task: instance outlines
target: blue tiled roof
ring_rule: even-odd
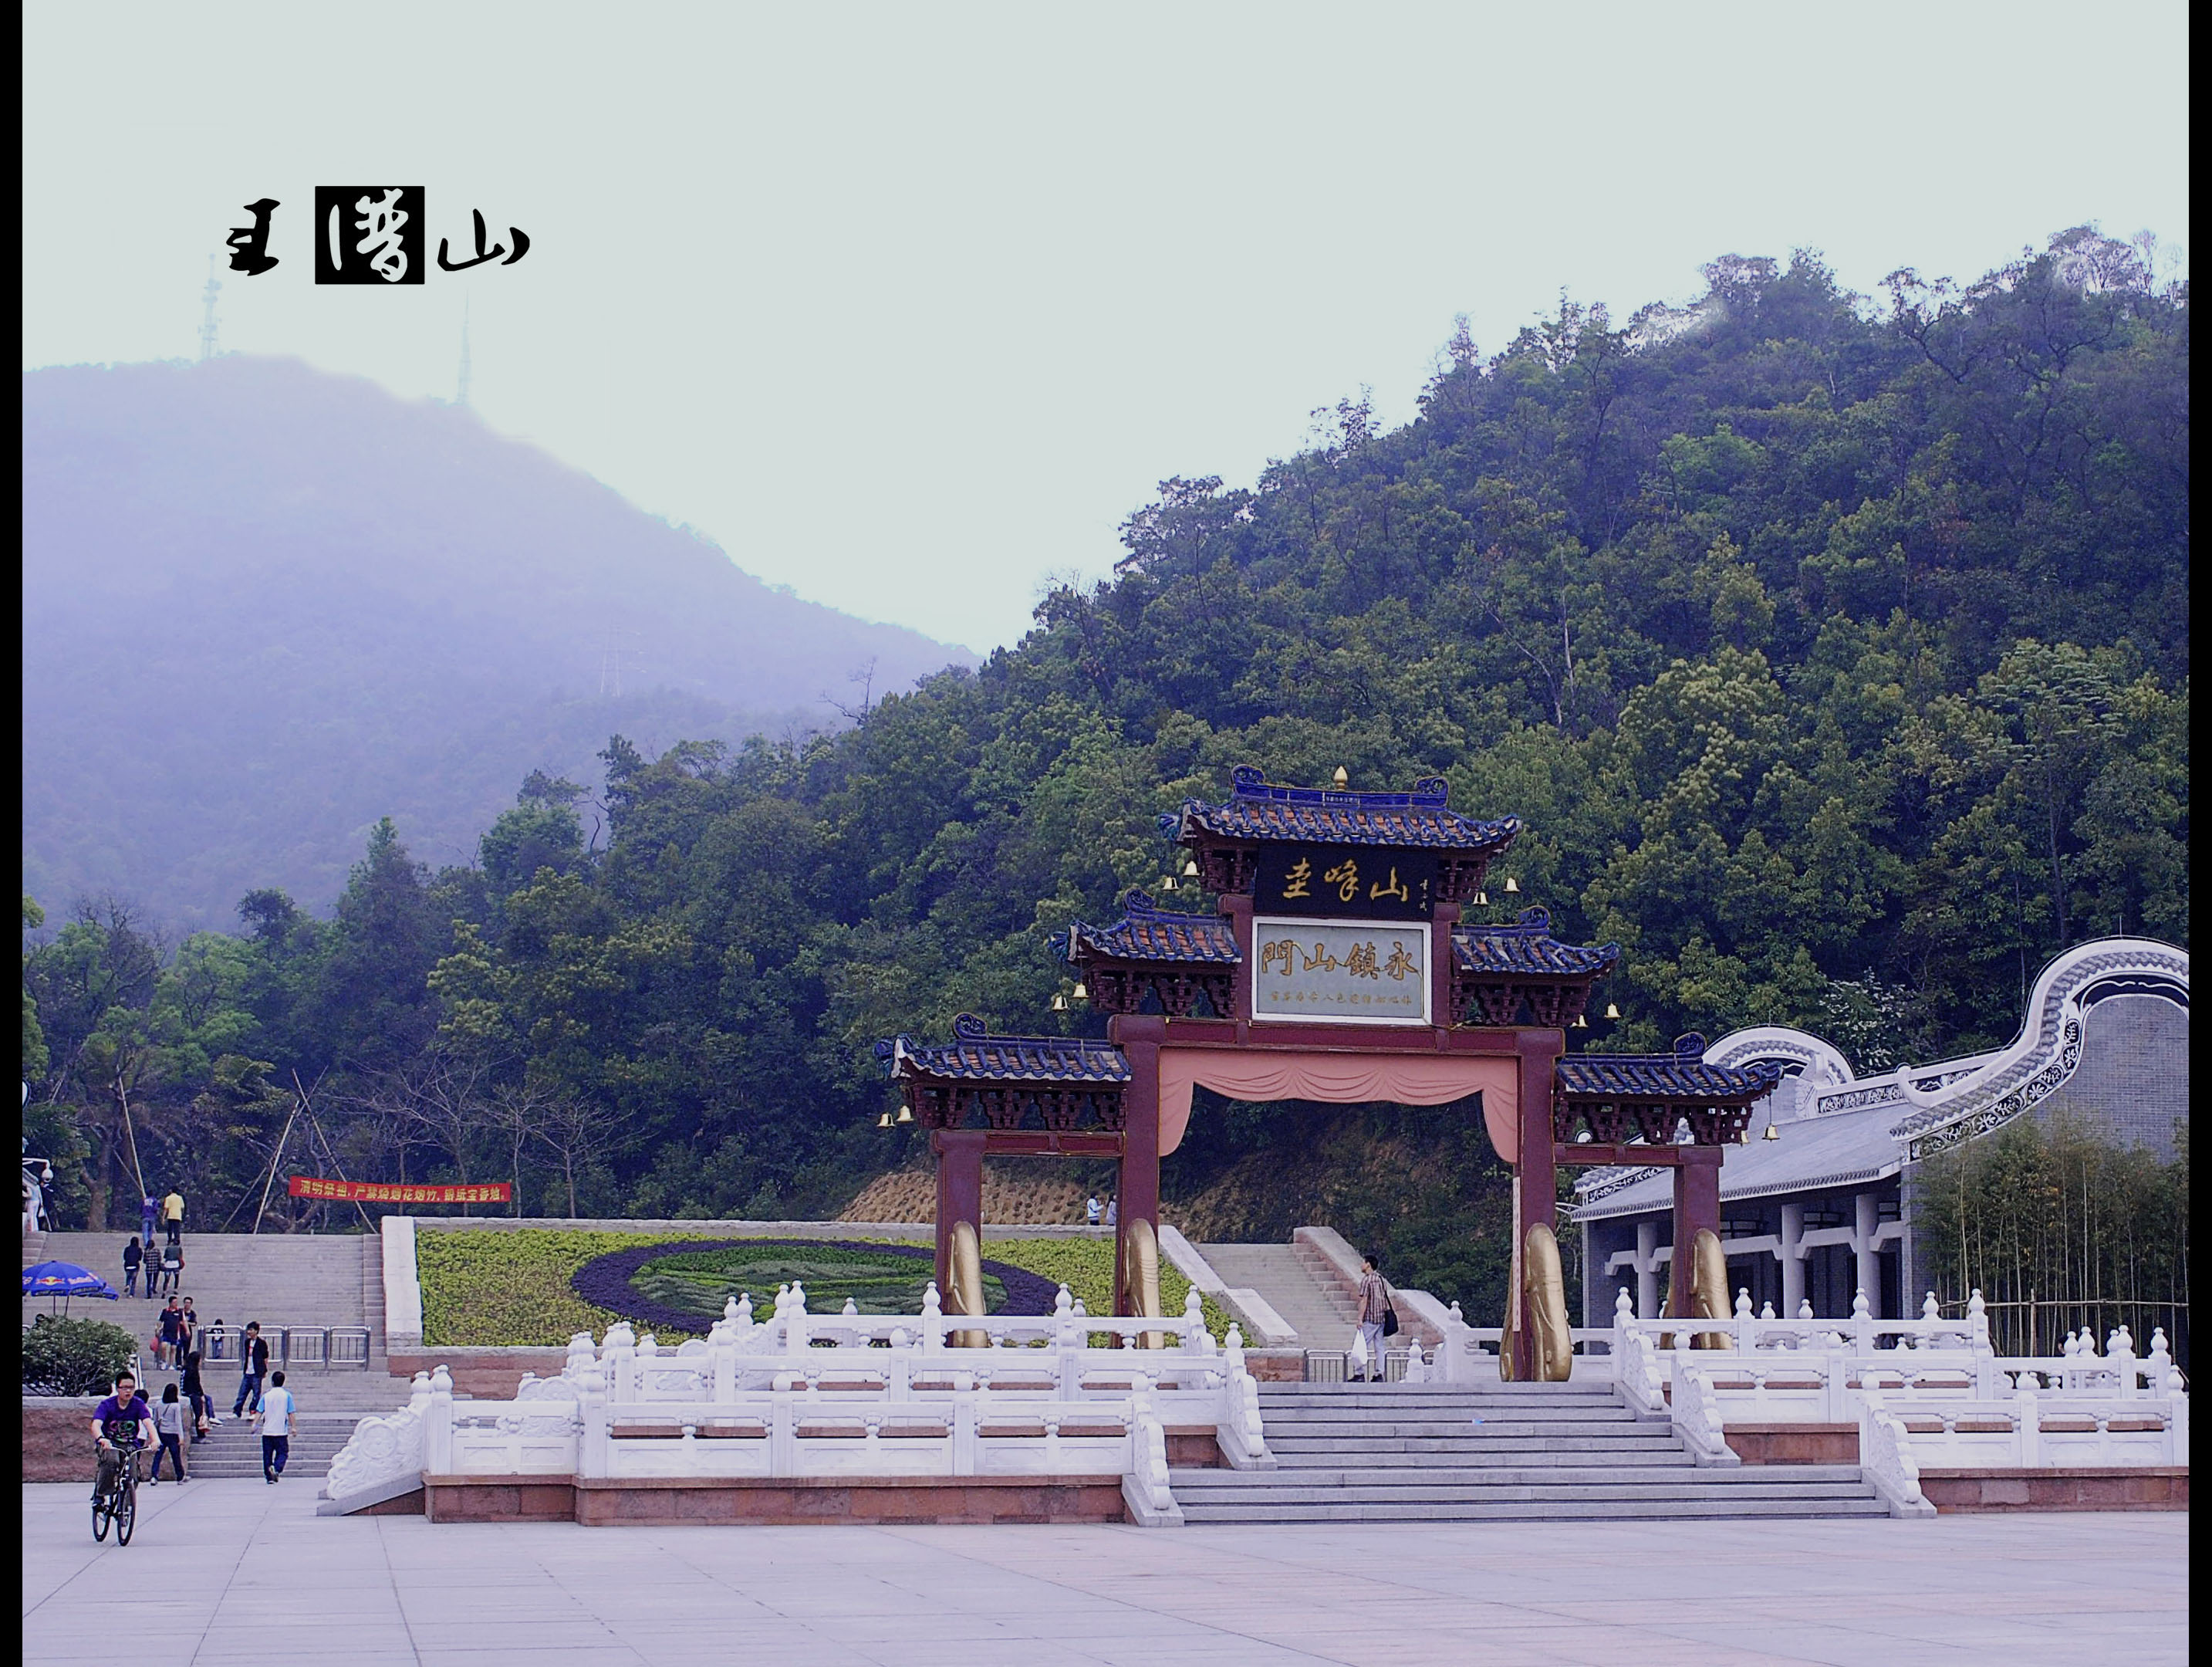
[[[1305,788],[1272,784],[1253,766],[1238,766],[1233,775],[1231,798],[1215,806],[1193,800],[1158,819],[1164,836],[1189,844],[1201,833],[1230,839],[1459,849],[1497,855],[1510,847],[1521,828],[1517,818],[1481,821],[1448,808],[1448,785],[1442,777],[1422,778],[1408,793],[1373,793]]]
[[[1761,1060],[1736,1068],[1705,1063],[1705,1039],[1694,1032],[1677,1039],[1675,1054],[1650,1056],[1584,1054],[1564,1056],[1557,1063],[1555,1079],[1558,1091],[1565,1094],[1623,1098],[1697,1098],[1729,1100],[1762,1097],[1781,1080],[1780,1065]]]
[[[956,1019],[951,1043],[917,1045],[906,1035],[876,1043],[876,1055],[895,1079],[913,1074],[945,1080],[1027,1083],[1073,1083],[1122,1084],[1132,1077],[1126,1056],[1109,1042],[1083,1038],[991,1036],[981,1018],[963,1013]]]
[[[1573,977],[1603,976],[1618,963],[1621,952],[1619,945],[1582,946],[1565,944],[1551,935],[1548,911],[1539,905],[1522,911],[1516,924],[1455,927],[1452,934],[1455,964],[1461,972],[1528,976]]]
[[[1066,933],[1053,934],[1048,944],[1061,958],[1073,961],[1082,952],[1125,959],[1233,964],[1241,959],[1229,922],[1218,916],[1188,915],[1160,910],[1143,890],[1133,890],[1123,897],[1124,918],[1110,926],[1096,927],[1077,921]]]

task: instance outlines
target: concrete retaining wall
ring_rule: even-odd
[[[26,1482],[92,1481],[96,1475],[96,1459],[88,1426],[100,1397],[26,1397],[22,1404],[22,1465],[21,1480]]]

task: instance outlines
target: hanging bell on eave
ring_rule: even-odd
[[[1200,874],[1200,869],[1194,857],[1187,861],[1182,871],[1184,877],[1188,879],[1194,879]]]
[[[1066,995],[1062,993],[1056,993],[1049,1003],[1051,1011],[1063,1013],[1068,1011],[1068,1002]]]
[[[1620,1020],[1622,1016],[1617,1004],[1608,1002],[1604,1017],[1609,1020]]]
[[[1073,991],[1073,996],[1078,1000],[1088,1000],[1087,985],[1079,980],[1075,985]]]
[[[1509,876],[1504,890],[1510,894],[1517,894],[1520,889],[1516,878]]]
[[[880,1115],[877,1127],[883,1129],[887,1129],[892,1126],[893,1120],[890,1113],[887,1109]]]

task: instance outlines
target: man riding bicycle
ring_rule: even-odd
[[[93,1501],[96,1505],[112,1493],[125,1462],[135,1463],[136,1452],[153,1444],[154,1429],[150,1408],[138,1392],[134,1375],[127,1370],[117,1374],[113,1394],[100,1402],[89,1426],[97,1443],[98,1475]]]

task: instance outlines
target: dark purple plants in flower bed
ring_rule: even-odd
[[[654,1332],[703,1335],[713,1321],[647,1297],[635,1289],[631,1281],[646,1264],[672,1255],[745,1250],[801,1251],[825,1250],[934,1262],[934,1247],[828,1239],[720,1238],[672,1240],[631,1247],[594,1257],[580,1267],[571,1277],[572,1290],[585,1301]],[[994,1260],[985,1260],[981,1270],[1001,1282],[1006,1299],[996,1313],[1031,1317],[1053,1313],[1059,1287],[1045,1276]]]

